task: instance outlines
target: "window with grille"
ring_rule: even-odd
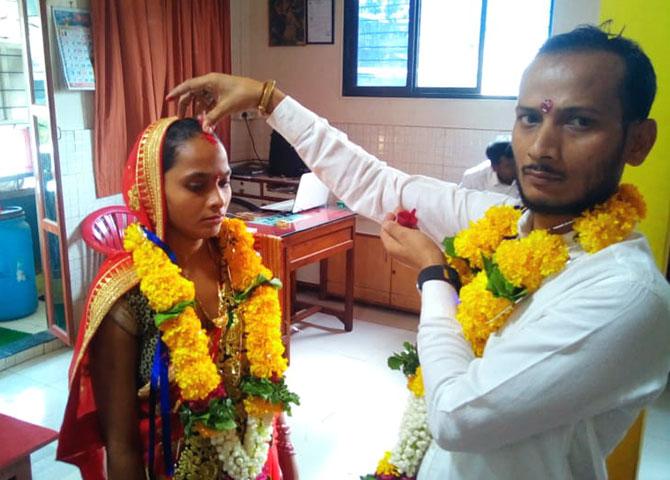
[[[520,78],[525,68],[550,33],[553,0],[353,0],[345,2],[343,93],[350,96],[447,97],[513,97],[517,95]]]

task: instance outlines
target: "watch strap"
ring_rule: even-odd
[[[444,281],[452,285],[457,292],[460,292],[461,283],[457,272],[452,268],[444,264],[437,264],[426,267],[419,272],[417,279],[417,288],[421,293],[423,284],[424,283],[429,280],[439,280]]]

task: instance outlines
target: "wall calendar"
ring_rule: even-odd
[[[53,7],[52,11],[57,41],[61,60],[61,64],[66,85],[68,89],[77,90],[95,90],[95,82],[92,57],[93,53],[91,31],[91,16],[89,11],[78,9]]]

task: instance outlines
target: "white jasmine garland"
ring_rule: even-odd
[[[261,417],[248,416],[246,430],[242,443],[235,429],[223,431],[211,437],[210,441],[217,451],[224,472],[235,480],[254,480],[261,472],[266,461],[271,439],[273,414],[268,414]]]
[[[401,473],[407,476],[411,477],[415,476],[419,468],[424,455],[432,439],[427,422],[427,410],[424,396],[418,397],[412,393],[409,397],[403,416],[400,428],[398,441],[391,453],[391,463],[396,466]]]

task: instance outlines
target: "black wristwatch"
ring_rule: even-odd
[[[423,283],[429,280],[439,280],[447,282],[453,286],[457,293],[460,291],[461,285],[458,273],[454,269],[447,265],[443,264],[437,264],[426,267],[418,273],[416,288],[421,294]]]

